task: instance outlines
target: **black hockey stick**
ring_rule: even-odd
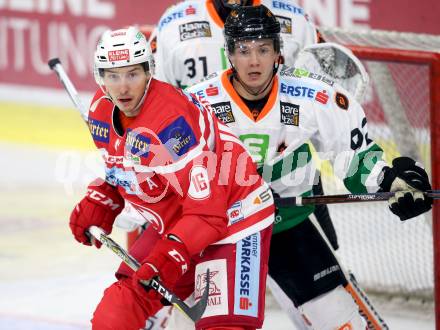
[[[88,120],[88,109],[83,103],[79,96],[78,92],[65,71],[59,59],[57,58],[53,58],[48,61],[48,64],[51,70],[52,70],[56,73],[58,77],[76,108],[80,113],[84,121],[87,122]]]
[[[163,296],[168,301],[181,311],[193,321],[195,322],[199,320],[205,311],[207,305],[209,292],[209,280],[206,284],[205,290],[199,302],[194,305],[195,306],[190,307],[169,290],[157,279],[155,278],[147,281],[141,281],[142,285],[147,289],[151,288]],[[101,228],[94,226],[90,226],[88,233],[94,238],[98,240],[122,259],[132,270],[136,271],[140,266],[139,262],[133,257],[117,243],[103,232]],[[209,268],[206,273],[207,278],[209,278]]]
[[[283,198],[279,197],[275,197],[275,201],[276,205],[281,207],[296,206],[300,206],[312,204],[326,204],[345,203],[364,202],[368,202],[385,201],[394,196],[397,192],[375,192],[377,193],[354,194],[325,195],[320,196],[302,197],[287,197]],[[427,197],[430,197],[434,199],[440,199],[440,190],[430,190],[422,193]]]

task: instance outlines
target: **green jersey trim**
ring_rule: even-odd
[[[344,184],[349,191],[353,193],[368,193],[367,189],[365,185],[367,179],[375,165],[378,161],[382,160],[383,151],[380,146],[374,143],[371,147],[366,150],[356,154],[355,155],[352,160],[348,171],[347,176],[344,180]]]
[[[264,165],[258,168],[258,172],[263,178],[267,182],[272,182],[278,180],[282,177],[294,171],[298,168],[306,166],[311,160],[312,156],[309,145],[305,143],[291,153],[286,155],[281,159],[273,165],[264,164]]]

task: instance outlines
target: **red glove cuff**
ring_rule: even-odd
[[[186,215],[170,230],[169,234],[177,237],[183,242],[190,256],[198,254],[209,245],[221,239],[226,231],[226,225],[225,223],[226,219],[218,217],[204,217],[197,215]]]
[[[150,264],[158,270],[159,274],[162,278],[166,278],[171,272],[176,273],[176,277],[179,277],[185,273],[188,269],[190,260],[190,256],[184,244],[175,240],[165,239],[160,239],[155,245],[151,253],[143,260],[142,264]],[[142,276],[141,268],[138,272],[138,277],[145,279],[150,279]]]
[[[91,202],[100,206],[103,206],[107,208],[109,212],[112,212],[116,214],[116,216],[123,210],[125,202],[124,201],[116,187],[112,186],[101,178],[97,178],[89,184],[87,190],[87,194],[86,198]]]
[[[183,243],[168,239],[162,239],[157,242],[149,255],[142,261],[142,266],[133,274],[133,284],[137,291],[141,297],[148,297],[154,299],[161,299],[160,295],[153,290],[147,291],[137,282],[141,280],[148,280],[158,275],[165,286],[172,289],[180,277],[188,270],[190,262],[190,257]]]
[[[117,189],[101,179],[96,179],[89,185],[87,194],[74,209],[70,217],[70,228],[76,240],[84,244],[90,245],[89,239],[85,234],[85,232],[89,227],[93,225],[101,227],[106,233],[110,233],[116,217],[122,210],[124,206],[124,201]],[[97,247],[101,246],[98,242]]]

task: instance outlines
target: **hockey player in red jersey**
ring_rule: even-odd
[[[106,167],[106,180],[97,179],[89,185],[87,194],[74,209],[70,218],[70,227],[76,240],[87,245],[92,245],[85,232],[94,224],[110,234],[115,218],[128,202],[151,224],[129,251],[143,265],[134,273],[122,264],[116,275],[118,280],[105,291],[92,319],[93,329],[137,330],[143,327],[148,317],[154,315],[162,306],[157,294],[145,290],[138,282],[157,276],[183,300],[193,293],[196,299],[202,295],[202,282],[210,281],[210,300],[204,315],[196,324],[196,329],[253,329],[261,327],[264,317],[264,299],[270,238],[274,216],[273,198],[269,188],[257,173],[251,158],[237,138],[194,98],[170,85],[152,78],[153,64],[150,47],[143,34],[133,27],[105,32],[98,44],[95,54],[95,78],[100,87],[93,100],[89,113],[89,128],[97,148],[102,152]],[[210,279],[203,278],[208,267],[211,275]]]

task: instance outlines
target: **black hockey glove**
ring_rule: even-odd
[[[425,170],[412,159],[408,157],[398,157],[393,160],[392,167],[384,167],[379,178],[379,185],[382,191],[398,192],[393,197],[388,200],[390,210],[403,221],[412,218],[430,210],[433,202],[432,198],[426,197],[421,193],[432,188],[431,187],[428,176]]]

